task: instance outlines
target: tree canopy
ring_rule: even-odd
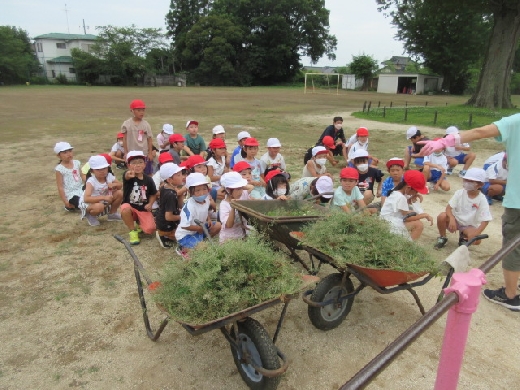
[[[356,78],[363,78],[363,85],[362,90],[368,90],[368,82],[370,78],[374,75],[378,68],[378,62],[370,56],[364,54],[357,56],[352,56],[352,62],[348,66],[351,73],[355,74]]]
[[[8,84],[15,83],[25,82],[29,80],[32,73],[37,71],[39,64],[31,48],[29,36],[26,31],[12,26],[0,26],[0,81]]]

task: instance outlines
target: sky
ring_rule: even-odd
[[[133,24],[140,28],[161,28],[166,32],[165,17],[170,7],[170,0],[87,0],[1,0],[2,10],[0,14],[0,25],[16,26],[28,32],[30,37],[51,33],[60,33],[83,34],[83,21],[84,19],[87,34],[96,34],[96,26],[112,25],[121,27]],[[325,57],[318,61],[317,66],[344,66],[352,61],[352,57],[364,54],[371,56],[379,63],[392,57],[404,55],[402,44],[394,38],[396,31],[387,17],[377,11],[376,0],[325,0],[325,6],[330,12],[329,22],[331,34],[335,35],[338,41],[335,62]],[[311,65],[308,58],[302,57],[302,65]]]

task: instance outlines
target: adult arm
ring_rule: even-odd
[[[420,141],[418,142],[425,145],[420,151],[419,155],[424,156],[429,155],[446,147],[462,146],[463,143],[469,143],[476,140],[496,137],[500,135],[498,128],[495,124],[490,124],[482,127],[476,128],[456,134],[451,134],[436,141]]]

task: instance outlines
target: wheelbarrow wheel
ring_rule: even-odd
[[[314,326],[321,330],[330,330],[335,328],[341,324],[350,311],[353,303],[354,298],[353,296],[336,303],[332,303],[322,307],[318,307],[308,306],[308,316]],[[335,273],[327,276],[319,282],[311,296],[313,302],[319,303],[345,295],[354,291],[354,286],[348,277],[343,285],[343,274],[339,273]]]
[[[281,378],[280,376],[269,378],[258,372],[253,366],[245,361],[244,350],[248,353],[253,364],[259,367],[272,370],[277,369],[281,366],[276,349],[271,339],[268,334],[260,323],[249,317],[238,323],[238,350],[231,346],[232,353],[235,363],[242,378],[249,388],[255,390],[273,390],[277,388]],[[234,327],[231,331],[232,338],[237,338]]]

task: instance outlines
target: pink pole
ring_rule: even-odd
[[[472,315],[476,310],[478,305],[481,288],[486,282],[485,274],[480,270],[475,268],[466,273],[454,273],[452,278],[450,287],[444,289],[445,294],[455,292],[459,297],[459,303],[450,308],[448,313],[446,327],[440,357],[436,380],[434,390],[455,390],[457,386]]]

